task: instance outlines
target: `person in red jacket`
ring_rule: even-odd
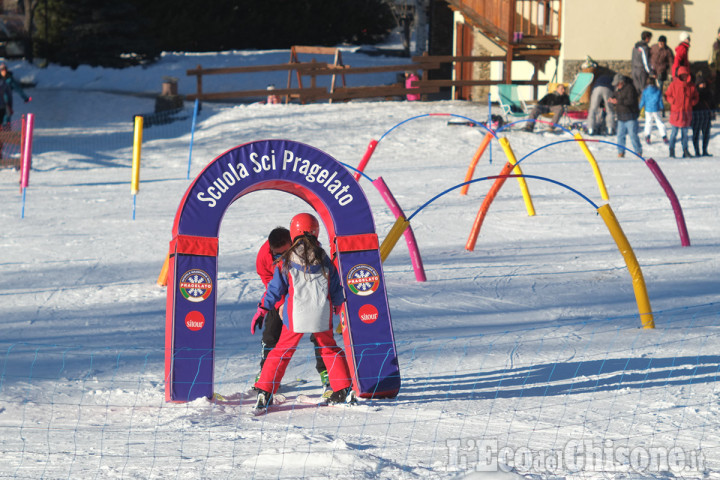
[[[670,105],[670,123],[672,127],[669,142],[669,157],[675,158],[675,144],[678,130],[681,130],[681,138],[683,153],[683,159],[691,156],[688,150],[688,129],[691,125],[692,121],[692,107],[699,102],[699,95],[696,87],[692,81],[689,69],[684,66],[679,66],[675,77],[669,86],[665,94],[667,100]]]
[[[277,227],[270,232],[267,239],[258,252],[256,259],[256,272],[260,277],[266,289],[273,277],[275,268],[281,257],[291,246],[292,242],[289,229],[282,227]],[[261,370],[269,353],[276,345],[280,337],[283,323],[279,312],[285,300],[283,296],[267,313],[264,318],[264,328],[262,338],[262,348],[260,364]],[[319,346],[314,334],[309,337],[315,348],[316,369],[321,379],[324,397],[331,393],[327,369],[319,352]],[[256,325],[254,321],[251,327],[251,335],[255,333]],[[262,329],[262,322],[257,327]],[[256,377],[256,382],[259,378],[260,373]],[[261,303],[265,300],[263,295]]]
[[[681,32],[679,36],[680,44],[675,49],[675,56],[671,72],[673,77],[677,76],[677,71],[680,66],[683,66],[690,70],[689,55],[688,56],[691,38],[688,32]]]

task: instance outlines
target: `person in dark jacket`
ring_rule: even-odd
[[[612,83],[613,75],[601,75],[594,83],[590,98],[590,101],[586,126],[589,135],[596,135],[600,133],[603,120],[603,114],[604,112],[605,132],[608,135],[615,135],[615,114],[614,105],[608,101],[613,91]]]
[[[715,105],[720,104],[720,27],[717,33],[717,37],[712,46],[712,51],[709,64],[709,68],[711,73],[711,82],[714,78],[714,101]]]
[[[657,85],[661,92],[664,93],[664,86],[670,75],[671,68],[674,62],[674,54],[672,49],[667,46],[667,38],[662,34],[658,39],[658,43],[652,46],[650,52],[650,57],[651,67],[655,72]],[[665,108],[663,103],[662,115],[663,119],[665,115]]]
[[[10,123],[13,112],[13,99],[12,95],[13,91],[17,92],[24,101],[26,103],[32,99],[23,90],[19,83],[14,78],[12,73],[4,62],[0,62],[0,76],[1,82],[0,93],[1,101],[0,112],[2,115],[2,124],[5,125]]]
[[[650,48],[650,61],[651,67],[655,72],[657,80],[658,86],[662,92],[664,83],[668,78],[671,67],[674,62],[674,54],[671,48],[667,47],[667,38],[663,35],[658,37],[658,42]]]
[[[641,35],[641,40],[634,45],[631,58],[632,72],[632,80],[639,97],[645,87],[646,83],[648,77],[655,76],[655,74],[651,67],[649,43],[652,37],[652,33],[648,31],[643,31]]]
[[[638,136],[638,119],[639,113],[638,98],[638,94],[629,78],[620,74],[616,74],[612,82],[615,90],[608,102],[614,103],[618,122],[617,131],[618,157],[621,158],[625,156],[625,148],[626,136],[629,136],[636,154],[642,155],[642,145]]]
[[[714,116],[714,108],[715,106],[713,93],[701,72],[697,72],[696,78],[695,82],[699,98],[698,103],[693,106],[692,115],[692,140],[695,153],[695,156],[712,156],[708,151],[708,147],[710,136],[710,130],[711,122]],[[702,137],[702,144],[700,143],[700,137]],[[699,146],[702,145],[702,152]]]
[[[570,103],[569,97],[566,92],[566,88],[564,84],[559,84],[554,91],[545,95],[532,110],[529,117],[533,121],[528,123],[524,130],[530,132],[534,129],[535,120],[541,115],[553,112],[553,125],[551,129],[552,131],[560,120]]]

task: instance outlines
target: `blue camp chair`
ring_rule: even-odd
[[[499,103],[507,124],[519,119],[526,118],[529,114],[527,107],[524,101],[520,100],[518,96],[518,85],[508,84],[497,84]]]
[[[571,125],[575,122],[583,120],[587,118],[587,105],[583,106],[579,105],[582,98],[594,80],[594,74],[586,72],[582,72],[577,74],[576,78],[571,85],[568,94],[571,104],[566,113],[561,123],[567,123]]]
[[[589,87],[592,83],[594,78],[594,73],[582,72],[578,73],[575,79],[571,85],[568,94],[572,106],[573,105],[578,104],[585,93]]]

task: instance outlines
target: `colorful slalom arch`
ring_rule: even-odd
[[[608,229],[625,261],[633,283],[633,287],[642,327],[646,329],[651,329],[655,328],[653,315],[642,271],[636,257],[609,204],[598,206],[582,193],[558,181],[544,177],[523,174],[522,177],[541,180],[558,185],[578,195],[590,204],[603,219]],[[382,258],[387,256],[404,231],[409,225],[412,218],[430,204],[442,196],[468,184],[488,180],[494,180],[505,179],[519,176],[514,174],[504,173],[500,175],[484,177],[464,182],[447,189],[433,197],[418,208],[406,219],[402,217],[397,220],[380,247]]]
[[[519,166],[523,161],[539,151],[563,143],[574,142],[579,144],[592,167],[602,197],[605,201],[609,199],[598,165],[585,142],[604,143],[618,147],[616,143],[595,139],[589,140],[576,133],[571,140],[562,140],[550,143],[536,149],[515,162],[515,158],[506,138],[500,138],[499,141],[503,147],[510,163]],[[682,210],[678,198],[669,182],[654,159],[650,158],[646,159],[628,148],[624,149],[638,157],[649,168],[667,196],[673,210],[682,246],[690,246],[690,241]],[[473,251],[485,216],[497,193],[507,177],[509,165],[506,164],[491,189],[486,195],[477,215],[466,244],[466,250]],[[474,158],[464,180],[467,187],[477,161]],[[513,170],[514,176],[518,175],[519,171]],[[463,187],[463,191],[467,193],[467,188]],[[525,197],[527,205],[528,197]]]
[[[216,315],[218,236],[221,221],[227,209],[237,199],[252,192],[269,189],[287,192],[304,200],[315,210],[323,222],[330,238],[330,250],[341,277],[347,301],[341,315],[343,337],[354,388],[361,397],[394,397],[400,389],[400,375],[377,237],[371,210],[362,190],[348,170],[327,154],[308,145],[286,140],[264,140],[238,146],[217,157],[200,173],[187,190],[176,213],[169,252],[166,315],[165,370],[166,401],[182,402],[212,396]]]

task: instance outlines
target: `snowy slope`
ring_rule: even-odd
[[[134,219],[130,182],[133,114],[153,111],[154,99],[110,92],[157,92],[163,75],[179,75],[182,94],[195,88],[183,72],[192,67],[276,62],[268,52],[238,52],[199,56],[172,54],[153,67],[124,70],[68,69],[11,64],[19,76],[36,80],[32,102],[15,109],[37,115],[32,170],[23,219],[17,172],[1,169],[0,291],[4,326],[0,341],[0,478],[379,478],[510,478],[520,474],[537,478],[720,478],[718,319],[720,315],[718,158],[669,159],[662,143],[645,146],[645,155],[656,159],[680,199],[692,246],[681,247],[675,218],[666,195],[642,160],[631,154],[620,160],[613,145],[590,144],[610,195],[609,202],[641,266],[657,329],[642,330],[630,273],[609,231],[590,203],[566,188],[540,180],[527,180],[537,215],[528,216],[517,182],[509,179],[490,209],[473,253],[464,249],[473,219],[492,181],[473,183],[466,197],[453,190],[419,211],[411,221],[425,265],[428,282],[417,283],[402,239],[384,265],[403,383],[398,399],[364,401],[355,409],[321,408],[293,402],[295,395],[319,390],[309,341],[303,340],[285,378],[310,380],[285,392],[290,401],[264,418],[247,416],[250,400],[218,405],[201,399],[185,404],[165,404],[163,390],[165,290],[155,284],[167,250],[175,211],[190,181],[187,177],[190,119],[145,130],[141,178]],[[484,121],[488,105],[459,102],[352,102],[332,105],[204,105],[194,137],[191,179],[214,157],[247,141],[283,137],[318,147],[345,164],[357,166],[369,142],[404,120],[429,113],[450,113]],[[308,206],[285,193],[266,191],[244,196],[226,213],[220,237],[216,387],[223,395],[246,391],[256,372],[261,339],[247,331],[263,286],[254,271],[255,254],[269,230]],[[408,216],[437,194],[463,181],[469,163],[485,133],[481,128],[447,126],[448,117],[432,116],[409,121],[383,137],[365,172],[373,179],[382,176]],[[572,138],[568,134],[505,132],[525,174],[549,178],[572,187],[599,205],[603,204],[590,165],[575,142],[544,146]],[[368,179],[360,180],[370,202],[381,240],[396,220]],[[506,159],[497,143],[481,159],[474,178],[498,174]],[[491,473],[481,473],[485,451],[511,474],[489,462]],[[709,150],[720,155],[717,121]],[[666,460],[655,467],[645,456]]]

